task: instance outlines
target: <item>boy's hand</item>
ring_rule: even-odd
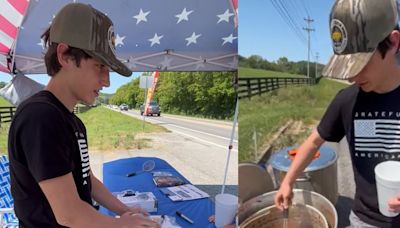
[[[123,228],[124,227],[129,228],[160,228],[161,226],[156,222],[152,220],[148,217],[146,217],[139,213],[140,214],[133,214],[133,213],[128,211],[122,215],[121,215],[120,219],[123,220],[124,224]]]
[[[143,208],[137,207],[130,207],[128,211],[126,212],[130,212],[132,214],[141,214],[147,216],[150,214]]]
[[[293,196],[293,192],[292,187],[288,184],[282,183],[274,199],[275,205],[278,208],[282,210],[286,209],[291,205]]]
[[[400,211],[400,194],[397,195],[397,196],[390,199],[389,199],[388,203],[389,207],[389,211],[396,213],[399,213]]]

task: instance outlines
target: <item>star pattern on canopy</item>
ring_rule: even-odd
[[[108,15],[114,23],[116,53],[118,58],[131,69],[137,71],[150,71],[157,69],[183,71],[203,70],[205,71],[236,70],[237,66],[234,59],[237,54],[238,34],[234,20],[237,10],[230,1],[218,0],[205,0],[200,6],[197,2],[177,0],[172,0],[167,4],[158,4],[154,1],[142,0],[135,0],[134,4],[129,0],[100,1],[88,0],[82,0],[81,3],[88,4]],[[4,48],[15,48],[15,60],[17,68],[26,70],[30,67],[35,66],[30,73],[47,73],[43,64],[43,56],[46,50],[43,41],[39,39],[41,34],[47,29],[59,9],[64,5],[70,2],[69,0],[30,0],[28,8],[29,17],[18,16],[19,22],[15,22],[15,30],[19,29],[17,46],[12,46],[12,37],[3,44]],[[2,51],[0,41],[0,54],[8,51]],[[15,2],[23,0],[12,0]]]
[[[179,18],[178,19],[177,24],[178,24],[182,21],[187,21],[189,20],[188,17],[193,11],[194,10],[187,11],[185,7],[180,14],[175,15],[175,17]]]

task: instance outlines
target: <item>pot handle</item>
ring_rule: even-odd
[[[304,173],[304,176],[302,177],[297,178],[296,181],[297,182],[309,182],[311,180],[311,176],[307,173]]]
[[[278,189],[280,184],[279,184],[278,180],[278,176],[275,170],[272,166],[269,160],[266,164],[265,169],[272,181],[274,189]]]

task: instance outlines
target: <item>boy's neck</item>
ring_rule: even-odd
[[[382,82],[379,87],[378,86],[375,90],[376,93],[384,94],[382,93],[387,93],[392,91],[400,86],[400,68],[396,65],[386,70],[385,73],[385,77],[382,78]],[[383,76],[382,74],[381,78]]]
[[[48,84],[47,85],[44,89],[49,91],[54,94],[69,111],[72,112],[75,106],[78,102],[76,98],[73,94],[67,83],[62,79],[64,78],[61,74],[61,72],[59,72],[50,79]]]

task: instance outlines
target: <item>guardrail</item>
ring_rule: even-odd
[[[239,99],[244,98],[250,98],[255,95],[260,95],[264,93],[272,91],[290,85],[303,85],[307,84],[310,85],[315,84],[320,80],[313,78],[308,78],[286,77],[273,78],[271,77],[248,77],[244,78],[238,78],[238,89],[237,91]]]
[[[5,106],[1,107],[0,108],[0,126],[1,128],[1,124],[4,123],[11,122],[14,115],[16,111],[16,107],[11,106],[7,107],[3,107]]]

